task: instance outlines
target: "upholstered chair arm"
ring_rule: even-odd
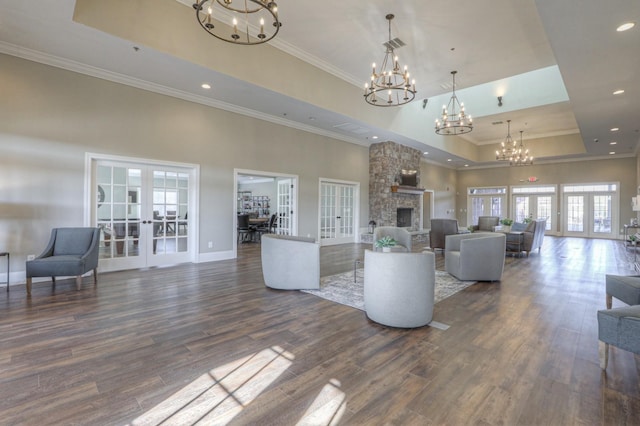
[[[38,259],[49,257],[53,255],[54,248],[55,244],[56,234],[57,229],[53,229],[51,233],[50,239],[47,246],[40,255],[39,255],[35,258]]]

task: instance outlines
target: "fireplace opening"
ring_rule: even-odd
[[[397,208],[397,227],[403,227],[407,228],[412,226],[412,216],[413,208]]]

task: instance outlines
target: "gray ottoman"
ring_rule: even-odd
[[[636,354],[640,354],[640,305],[604,310],[597,311],[598,327],[599,351],[600,365],[603,370],[607,368],[609,345],[612,345],[624,350],[632,352]]]
[[[630,276],[606,275],[606,305],[607,309],[611,309],[612,305],[612,297],[613,297],[629,305],[640,305],[640,276]]]

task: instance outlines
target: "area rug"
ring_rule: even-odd
[[[320,290],[301,290],[301,291],[338,303],[352,307],[357,309],[364,310],[363,281],[363,269],[357,269],[357,277],[354,283],[353,271],[351,271],[321,278],[320,286]],[[446,272],[436,270],[435,297],[435,303],[436,303],[454,294],[475,283],[477,281],[460,281]]]

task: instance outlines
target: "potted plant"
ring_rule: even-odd
[[[533,220],[531,213],[529,216],[528,216],[523,219],[523,223],[528,224],[532,222]]]
[[[513,220],[509,218],[504,218],[499,221],[500,223],[503,227],[503,231],[509,232],[510,230],[511,225],[513,224]]]
[[[387,252],[391,251],[391,247],[395,246],[396,244],[396,240],[389,236],[384,236],[375,242],[375,247],[378,248],[382,248],[382,252]]]

